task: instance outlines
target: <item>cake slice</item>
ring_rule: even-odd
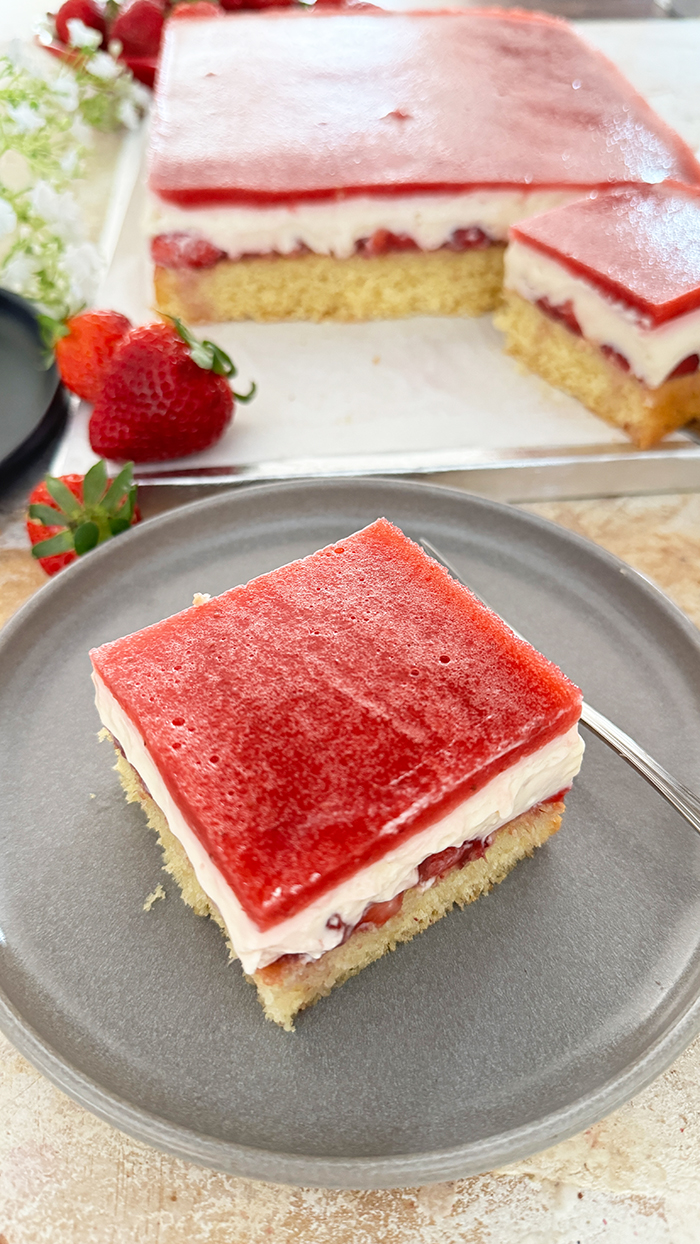
[[[515,863],[559,829],[565,794],[579,768],[583,747],[577,728],[582,696],[558,669],[521,639],[387,520],[381,519],[348,538],[91,653],[98,711],[119,752],[117,766],[129,799],[139,799],[162,842],[166,867],[177,879],[187,904],[218,921],[271,1019],[289,1029],[296,1014],[384,953],[501,881]]]
[[[672,183],[652,187],[616,188],[536,216],[513,227],[506,258],[504,303],[494,322],[507,334],[506,350],[551,383],[575,396],[594,412],[623,430],[643,449],[700,414],[700,193],[695,189]]]
[[[500,296],[504,247],[510,223],[610,183],[654,182],[670,177],[700,185],[700,169],[688,147],[665,125],[611,63],[560,20],[543,14],[494,9],[432,12],[334,11],[329,7],[313,13],[274,11],[168,24],[159,68],[149,160],[149,221],[158,308],[188,321],[309,319],[360,320],[425,314],[476,315],[494,309]]]

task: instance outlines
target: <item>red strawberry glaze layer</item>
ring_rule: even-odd
[[[547,661],[384,519],[345,540],[92,653],[94,669],[138,731],[179,810],[251,919],[263,930],[276,925],[442,817],[501,772],[572,728],[580,715],[581,693]]]
[[[540,14],[493,10],[457,12],[336,12],[327,10],[311,14],[276,12],[170,24],[166,30],[159,72],[150,155],[149,186],[163,200],[185,206],[288,203],[356,194],[402,194],[482,188],[593,188],[615,183],[652,182],[671,177],[700,186],[700,169],[689,148],[658,118],[609,61],[585,44],[565,22]]]
[[[658,326],[700,306],[700,191],[671,184],[652,187],[618,188],[556,208],[511,227],[512,238],[553,258],[570,271],[594,285],[606,298],[622,302],[648,318],[651,326]]]

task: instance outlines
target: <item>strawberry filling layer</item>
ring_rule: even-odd
[[[580,337],[584,336],[573,309],[572,301],[570,300],[558,306],[553,305],[547,298],[540,298],[535,302],[539,309],[551,319],[562,324],[573,334]],[[700,354],[694,353],[687,356],[671,370],[662,383],[672,379],[697,372],[700,367]],[[622,371],[629,373],[631,369],[629,360],[619,351],[607,344],[602,344],[599,348],[604,356],[619,367]]]
[[[213,267],[221,261],[229,258],[228,253],[199,235],[186,232],[173,232],[158,235],[151,240],[151,257],[158,266],[171,269],[201,269]],[[420,245],[408,235],[398,235],[386,229],[378,229],[369,237],[359,239],[355,244],[354,254],[367,257],[373,257],[393,252],[422,251]],[[487,249],[494,241],[481,228],[473,227],[455,229],[446,243],[436,249],[458,252]],[[314,253],[307,245],[300,244],[293,250],[285,253],[285,257],[296,257]],[[235,259],[259,258],[263,255],[280,257],[280,253],[276,251],[269,252],[246,252]]]

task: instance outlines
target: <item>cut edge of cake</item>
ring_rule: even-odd
[[[312,961],[280,960],[246,977],[255,986],[266,1017],[287,1031],[293,1031],[296,1016],[403,942],[407,942],[449,913],[455,905],[463,907],[486,894],[506,877],[519,861],[530,855],[559,830],[565,808],[563,800],[552,800],[540,804],[498,828],[483,857],[451,869],[429,888],[416,887],[405,892],[400,910],[378,928],[355,930],[345,942]],[[139,776],[115,743],[116,769],[128,803],[140,803],[150,827],[156,832],[163,854],[163,867],[177,882],[183,901],[198,915],[212,918],[226,938],[231,960],[236,958],[221,914],[200,886],[183,846],[170,829],[164,814],[145,789]],[[102,729],[99,738],[114,741],[108,730]]]
[[[639,449],[648,449],[669,433],[685,425],[689,420],[700,417],[700,372],[673,377],[653,388],[623,369],[596,344],[571,332],[564,324],[554,320],[538,307],[512,290],[504,290],[502,302],[494,318],[494,325],[506,335],[505,350],[546,381],[576,398],[599,417],[624,431]]]

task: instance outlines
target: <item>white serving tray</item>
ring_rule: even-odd
[[[504,355],[490,316],[479,319],[429,318],[356,324],[256,324],[214,325],[201,329],[230,352],[239,368],[238,382],[245,388],[254,377],[260,391],[252,404],[238,409],[232,426],[214,449],[182,460],[137,468],[141,481],[156,484],[227,484],[295,477],[373,474],[437,474],[481,494],[509,500],[675,490],[700,488],[700,446],[689,432],[675,433],[654,450],[640,453],[619,433]],[[582,35],[612,58],[658,111],[696,151],[700,148],[700,21],[578,22]],[[121,311],[137,322],[152,318],[151,267],[143,231],[144,185],[137,142],[127,140],[115,181],[115,192],[103,239],[112,258],[98,303]],[[89,407],[77,407],[53,464],[55,472],[82,471],[94,460],[86,435]]]

